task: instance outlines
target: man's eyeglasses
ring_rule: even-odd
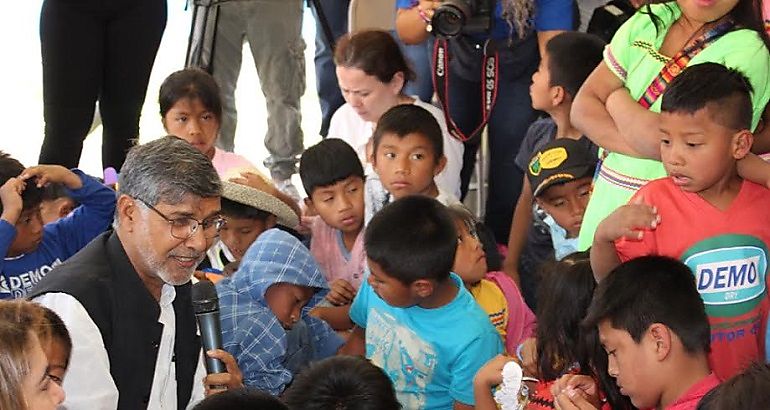
[[[201,226],[203,230],[204,236],[209,239],[217,237],[221,229],[225,223],[225,219],[218,215],[213,216],[203,221],[199,221],[191,217],[182,217],[171,219],[144,200],[140,198],[134,198],[143,204],[169,223],[172,237],[182,240],[186,240],[194,235]]]

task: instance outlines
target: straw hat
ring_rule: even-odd
[[[223,197],[229,200],[236,202],[264,211],[271,213],[277,217],[277,223],[286,227],[293,228],[297,226],[299,222],[297,215],[289,206],[274,196],[260,190],[244,185],[228,181],[222,181],[223,191]]]

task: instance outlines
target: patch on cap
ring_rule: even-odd
[[[565,162],[568,158],[567,150],[563,147],[555,147],[539,153],[533,157],[529,165],[529,172],[534,176],[538,176],[543,169],[555,169]]]

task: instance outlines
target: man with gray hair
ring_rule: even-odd
[[[67,396],[64,406],[69,409],[185,409],[201,399],[212,385],[234,387],[242,385],[240,372],[232,356],[223,351],[205,352],[210,356],[223,360],[229,372],[204,376],[200,341],[191,302],[191,275],[218,234],[223,222],[220,212],[221,182],[210,161],[185,141],[174,137],[165,137],[134,148],[129,152],[118,181],[118,195],[113,231],[103,233],[65,263],[56,268],[32,290],[30,297],[55,311],[65,323],[72,337],[72,351],[69,368],[63,386]]]

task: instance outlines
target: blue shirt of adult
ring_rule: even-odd
[[[573,30],[573,3],[569,0],[534,0],[534,5],[535,13],[533,17],[533,26],[536,31]],[[506,19],[502,17],[502,4],[504,0],[498,0],[496,3],[493,26],[490,38],[495,39],[505,39],[517,35],[512,30],[510,25]],[[396,5],[398,9],[407,9],[412,8],[415,4],[413,0],[397,0]]]

